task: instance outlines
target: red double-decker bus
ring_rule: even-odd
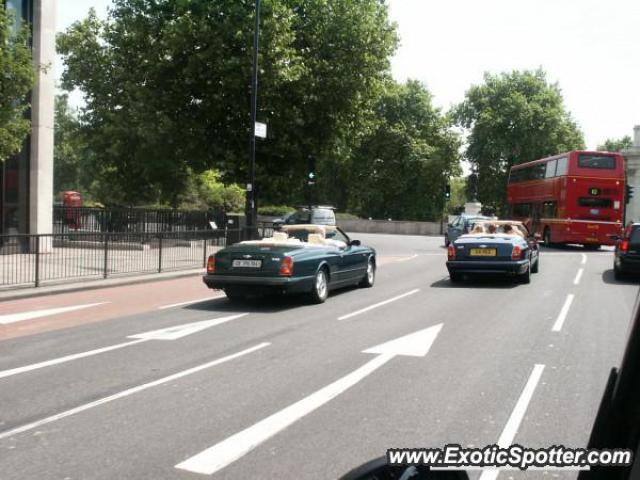
[[[618,153],[590,151],[573,151],[551,157],[513,166],[510,172],[508,187],[508,202],[512,218],[525,222],[532,232],[541,236],[546,244],[581,244],[588,248],[596,249],[603,245],[615,245],[610,235],[619,234],[623,225],[625,189],[625,171],[624,158]]]

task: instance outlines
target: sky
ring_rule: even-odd
[[[484,72],[497,73],[505,71],[543,68],[551,81],[559,83],[566,106],[584,133],[588,148],[594,148],[608,138],[616,138],[633,134],[633,126],[640,123],[640,0],[389,0],[391,19],[397,23],[401,44],[392,62],[393,75],[397,80],[416,79],[425,83],[433,95],[434,103],[445,110],[462,100],[470,85],[482,83]],[[99,16],[105,16],[111,0],[58,0],[57,30],[62,31],[74,21],[85,17],[90,7],[94,7]]]

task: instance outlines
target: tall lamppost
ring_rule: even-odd
[[[253,65],[251,95],[251,125],[250,148],[249,176],[247,185],[245,214],[247,231],[250,238],[255,238],[257,233],[256,185],[255,184],[256,179],[255,168],[256,142],[257,99],[258,81],[258,64],[259,42],[260,10],[260,6],[261,0],[255,0],[255,25],[254,32]]]

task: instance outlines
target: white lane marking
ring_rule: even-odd
[[[497,445],[502,448],[506,448],[512,445],[513,441],[523,419],[545,367],[545,365],[540,364],[536,364],[533,369],[527,382],[516,404],[498,441]],[[485,469],[478,480],[495,480],[499,473],[499,469]]]
[[[339,317],[338,320],[345,320],[358,315],[387,304],[398,300],[403,298],[414,294],[420,291],[420,289],[415,289],[408,292],[391,298],[387,300],[371,305],[370,306],[343,316]]]
[[[162,384],[173,381],[232,360],[264,348],[271,344],[267,342],[265,342],[241,351],[195,367],[159,379],[148,383],[137,386],[97,400],[65,411],[25,425],[0,433],[0,440],[25,432],[59,420],[93,408],[131,395]]]
[[[418,254],[414,254],[408,257],[405,257],[395,261],[397,262],[397,263],[406,261],[414,259],[418,257]]]
[[[303,399],[268,417],[250,427],[235,434],[194,456],[176,465],[175,468],[205,475],[211,475],[237,460],[267,440],[288,427],[292,424],[328,402],[359,382],[398,355],[422,356],[426,355],[441,329],[443,324],[440,324],[363,351],[367,353],[379,353],[376,357],[354,371]]]
[[[101,302],[97,303],[54,308],[18,313],[4,315],[0,315],[0,324],[8,324],[28,320],[74,311],[101,305],[110,302]]]
[[[130,346],[147,341],[147,339],[140,339],[132,341],[113,345],[106,347],[84,352],[73,354],[58,358],[8,370],[0,371],[0,378],[3,378],[51,366],[87,357]]]
[[[562,328],[567,316],[572,303],[574,299],[574,294],[569,294],[566,299],[564,304],[552,328],[552,331],[557,332],[561,331]]]
[[[68,355],[58,358],[8,370],[0,371],[0,379],[19,374],[92,356],[111,351],[131,346],[151,340],[175,340],[200,331],[247,315],[247,313],[243,313],[216,319],[201,321],[133,335],[126,337],[135,339],[135,340],[75,354]]]
[[[161,306],[157,307],[159,311],[160,310],[168,309],[176,307],[194,304],[203,302],[219,298],[223,298],[225,296],[223,295],[218,295],[216,296],[210,296],[205,298],[177,303],[166,305]]]
[[[584,268],[580,268],[577,273],[573,283],[574,285],[578,285],[584,272]]]
[[[585,253],[581,253],[582,258],[581,260],[581,264],[584,265],[587,263],[587,255]]]

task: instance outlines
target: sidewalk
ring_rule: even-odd
[[[0,304],[5,301],[14,300],[73,292],[90,290],[129,285],[155,282],[193,276],[201,275],[205,272],[203,268],[184,270],[150,274],[130,275],[122,275],[106,279],[94,280],[87,280],[70,283],[62,283],[38,287],[21,287],[0,289]]]

